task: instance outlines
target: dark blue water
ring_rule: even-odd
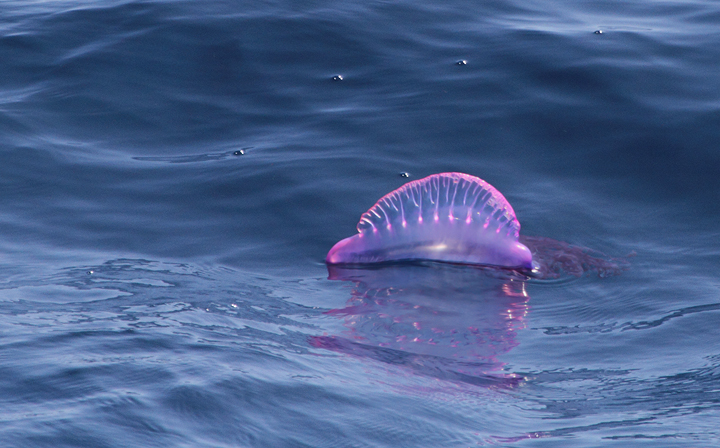
[[[408,1],[328,2],[10,0],[0,3],[0,443],[9,447],[285,447],[651,446],[706,447],[720,444],[720,6],[714,1]],[[466,172],[489,181],[512,202],[525,235],[551,238],[619,257],[635,253],[624,273],[604,278],[594,272],[552,280],[526,280],[489,270],[432,264],[329,273],[323,261],[333,243],[354,233],[359,216],[383,195],[406,182],[444,171]]]

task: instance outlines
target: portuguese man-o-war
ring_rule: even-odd
[[[324,314],[344,320],[344,331],[310,337],[309,342],[314,347],[406,367],[421,375],[495,388],[515,387],[526,380],[523,376],[507,372],[500,357],[518,345],[517,330],[524,328],[530,298],[526,285],[530,277],[542,281],[594,271],[602,277],[618,273],[627,267],[626,260],[608,258],[602,253],[549,238],[519,236],[520,226],[512,207],[501,193],[482,179],[462,173],[441,173],[408,183],[384,196],[362,216],[357,227],[358,233],[335,244],[326,257],[329,279],[351,282],[355,285],[344,307],[330,310]],[[421,263],[396,263],[415,260]]]
[[[480,178],[462,173],[439,173],[408,183],[384,196],[361,217],[357,227],[358,233],[335,244],[326,256],[327,265],[356,265],[405,261],[434,261],[515,269],[543,278],[558,278],[564,273],[577,276],[589,270],[597,271],[600,276],[612,275],[626,269],[627,261],[623,259],[607,259],[601,253],[548,238],[536,237],[519,237],[520,224],[511,205],[499,191]]]
[[[381,198],[375,205],[362,215],[357,227],[358,233],[335,244],[326,257],[327,264],[360,264],[407,260],[424,260],[528,269],[532,269],[532,252],[518,241],[520,226],[512,207],[500,192],[482,179],[462,173],[439,173],[407,184]]]

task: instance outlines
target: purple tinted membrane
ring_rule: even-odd
[[[442,173],[408,183],[383,197],[361,217],[357,227],[359,234],[344,240],[335,245],[328,255],[327,263],[367,263],[411,259],[420,259],[514,267],[531,267],[531,257],[526,247],[517,242],[520,226],[510,205],[500,192],[486,182],[476,177],[460,173]]]

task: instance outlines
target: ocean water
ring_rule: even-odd
[[[552,1],[186,1],[5,0],[0,5],[0,445],[10,447],[645,447],[707,447],[720,445],[720,3],[708,0]],[[329,271],[323,257],[336,241],[353,234],[359,217],[383,195],[411,180],[450,170],[485,178],[510,200],[526,235],[557,240],[628,262],[625,270],[610,276],[591,268],[580,277],[565,274],[556,279],[528,279],[502,271],[431,263]]]

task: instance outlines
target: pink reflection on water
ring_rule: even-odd
[[[344,330],[338,334],[312,337],[309,342],[316,347],[405,367],[418,374],[491,387],[511,387],[522,381],[522,377],[502,371],[505,364],[497,358],[518,345],[516,335],[518,330],[525,328],[529,297],[523,280],[507,278],[500,279],[487,275],[487,271],[476,267],[434,264],[428,265],[396,265],[370,269],[329,266],[330,279],[354,282],[354,286],[345,307],[326,311],[327,315],[343,319]]]

